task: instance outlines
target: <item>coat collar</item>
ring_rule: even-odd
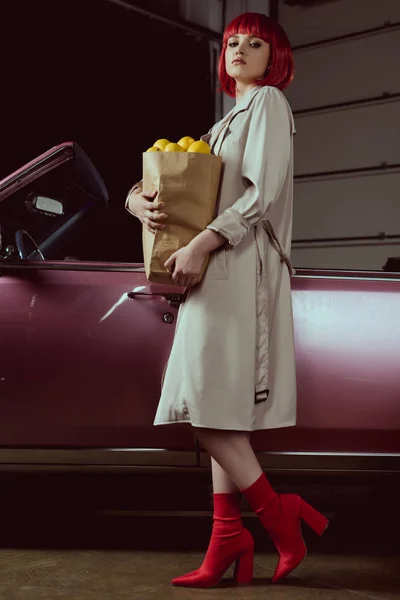
[[[261,90],[263,86],[255,86],[257,87],[251,89],[250,91],[246,93],[236,105],[233,110],[233,114],[243,111],[248,109],[255,95]]]
[[[254,97],[262,88],[262,86],[257,86],[253,88],[241,98],[241,99],[223,118],[219,123],[222,125],[226,123],[230,119],[238,113],[243,111],[248,110],[252,101]]]
[[[262,86],[257,86],[249,91],[225,116],[216,125],[213,131],[213,135],[214,139],[213,146],[214,147],[217,140],[218,140],[219,136],[226,125],[228,123],[239,113],[248,110],[252,101],[255,96],[262,88]]]

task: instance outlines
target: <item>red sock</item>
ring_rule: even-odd
[[[226,494],[228,493],[217,493],[213,495],[214,508],[212,533],[210,543],[205,560],[206,561],[210,560],[214,561],[214,549],[219,552],[221,549],[221,544],[227,543],[231,543],[232,539],[242,534],[243,526],[241,515],[240,497],[240,493]]]
[[[279,513],[279,502],[277,502],[279,496],[273,489],[264,473],[262,473],[258,479],[250,486],[246,489],[242,491],[251,507],[266,527],[267,526],[274,521]]]

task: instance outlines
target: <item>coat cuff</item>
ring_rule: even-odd
[[[247,222],[239,212],[231,208],[228,208],[211,222],[207,227],[207,228],[212,230],[226,238],[228,241],[230,246],[234,247],[238,245],[248,232],[250,228],[249,224]]]

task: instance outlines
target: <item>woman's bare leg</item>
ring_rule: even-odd
[[[213,487],[213,493],[234,494],[239,492],[238,488],[229,477],[227,474],[213,458],[211,458],[212,475]]]
[[[213,479],[222,493],[231,493],[233,492],[224,491],[223,486],[229,486],[229,479],[241,490],[249,487],[261,476],[262,470],[250,443],[250,437],[248,432],[195,428],[195,433],[200,442],[214,460],[212,464],[217,463],[220,469],[213,465]],[[214,480],[214,473],[216,477]]]

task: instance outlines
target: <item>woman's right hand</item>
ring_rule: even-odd
[[[156,229],[161,230],[166,228],[163,222],[167,218],[167,214],[158,212],[166,205],[163,203],[157,202],[155,199],[158,193],[157,191],[152,193],[148,191],[142,191],[138,188],[131,191],[127,199],[127,206],[128,211],[139,219],[147,230],[155,235]]]

